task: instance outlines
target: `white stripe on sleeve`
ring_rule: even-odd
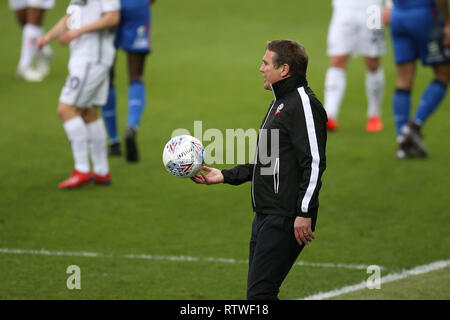
[[[309,98],[305,91],[304,87],[300,87],[298,90],[302,101],[306,122],[307,131],[310,148],[312,157],[311,168],[311,174],[308,186],[302,201],[301,206],[301,211],[305,213],[308,212],[308,208],[318,181],[319,175],[319,168],[320,158],[315,128],[313,116]]]

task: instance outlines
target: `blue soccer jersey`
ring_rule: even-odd
[[[121,0],[121,20],[116,33],[115,47],[121,48],[128,52],[147,52],[151,51],[151,38],[150,34],[151,26],[151,6],[149,0]]]
[[[415,60],[420,58],[424,65],[432,65],[450,62],[450,48],[442,45],[444,37],[443,28],[443,24],[433,0],[395,0],[392,14],[391,25],[391,33],[392,37],[396,63],[400,64]]]

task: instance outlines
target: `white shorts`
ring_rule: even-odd
[[[88,108],[94,106],[101,106],[106,104],[108,94],[110,66],[91,62],[80,62],[69,64],[69,75],[63,88],[60,96],[59,101],[65,104],[75,106],[81,108]]]
[[[365,9],[351,8],[339,8],[334,9],[328,32],[327,47],[327,53],[329,56],[344,55],[362,55],[366,57],[380,57],[386,53],[386,45],[383,28],[370,28],[367,26],[368,16]]]
[[[15,11],[23,9],[27,7],[31,7],[45,9],[51,9],[53,8],[55,4],[55,0],[9,0],[9,4],[11,9]]]

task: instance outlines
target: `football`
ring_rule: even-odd
[[[205,150],[201,142],[197,139],[188,135],[180,135],[169,140],[165,146],[163,152],[163,163],[166,170],[170,173],[175,176],[184,178],[191,177],[199,173],[204,164],[204,160]]]

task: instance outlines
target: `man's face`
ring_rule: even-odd
[[[264,79],[264,88],[267,90],[271,90],[271,86],[270,85],[284,78],[283,73],[284,75],[284,70],[283,66],[276,68],[273,63],[273,58],[276,53],[272,51],[268,50],[266,50],[266,52],[263,58],[263,61],[261,66],[259,70],[263,75]]]

